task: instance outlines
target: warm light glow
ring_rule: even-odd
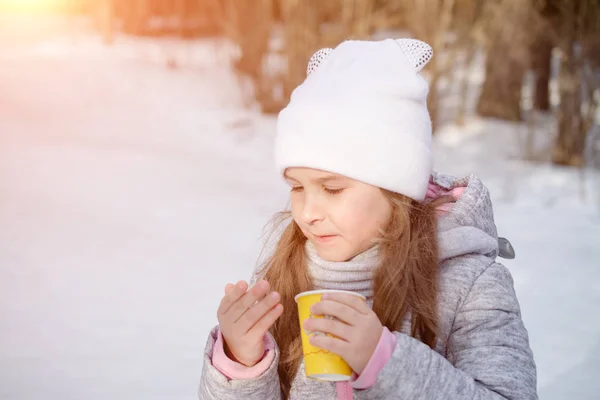
[[[69,0],[0,0],[0,11],[10,10],[19,11],[36,11],[57,10],[63,8],[68,4]]]

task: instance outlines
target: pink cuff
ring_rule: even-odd
[[[268,334],[265,334],[264,340],[265,342],[265,353],[262,359],[255,366],[249,367],[232,360],[225,354],[223,337],[219,329],[217,339],[213,347],[212,362],[213,366],[217,369],[230,380],[245,380],[257,378],[267,370],[273,361],[275,356],[274,347],[274,342]]]
[[[350,380],[351,388],[358,389],[366,389],[372,386],[376,383],[377,377],[380,372],[391,357],[396,344],[396,336],[385,326],[378,343],[372,355],[360,376],[353,374]]]
[[[454,202],[445,203],[441,205],[436,208],[436,212],[438,216],[442,216],[448,213],[454,204],[462,195],[466,189],[466,187],[458,187],[451,189],[446,189],[439,186],[432,182],[429,182],[427,191],[426,195],[426,199],[436,199],[442,196],[450,196],[454,198]]]

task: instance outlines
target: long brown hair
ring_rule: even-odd
[[[435,345],[438,324],[437,309],[437,281],[438,277],[436,207],[449,200],[443,197],[432,202],[418,202],[399,194],[383,190],[392,205],[392,216],[388,226],[377,241],[380,247],[380,262],[375,271],[373,281],[373,310],[385,326],[392,331],[401,329],[403,318],[410,312],[411,335],[431,347]],[[304,246],[306,238],[296,223],[292,220],[283,232],[272,255],[263,267],[264,277],[271,285],[272,290],[279,292],[284,311],[272,327],[271,331],[280,350],[278,371],[283,399],[288,399],[293,379],[296,374],[302,359],[302,350],[300,336],[300,323],[296,312],[295,295],[313,288],[307,267]],[[289,217],[289,213],[280,213],[276,218]]]

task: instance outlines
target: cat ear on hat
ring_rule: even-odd
[[[418,73],[430,61],[433,55],[433,48],[428,44],[419,40],[406,38],[402,38],[395,40],[415,69]],[[314,72],[333,50],[332,48],[322,48],[313,54],[309,61],[307,68],[307,76]]]
[[[406,38],[403,38],[395,40],[406,56],[412,63],[414,67],[417,72],[421,71],[426,64],[430,61],[433,55],[433,51],[432,47],[428,44],[419,40]]]
[[[311,74],[314,70],[316,70],[319,66],[327,57],[333,50],[332,48],[322,48],[313,54],[313,55],[310,59],[307,68],[307,76]]]

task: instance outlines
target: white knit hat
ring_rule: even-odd
[[[278,170],[282,175],[287,167],[309,167],[339,174],[422,201],[425,197],[432,166],[431,141],[431,123],[426,103],[428,84],[418,73],[433,55],[431,47],[423,42],[411,39],[389,39],[381,41],[345,41],[334,49],[323,49],[314,54],[309,63],[307,79],[295,89],[286,108],[278,115],[275,159]]]

